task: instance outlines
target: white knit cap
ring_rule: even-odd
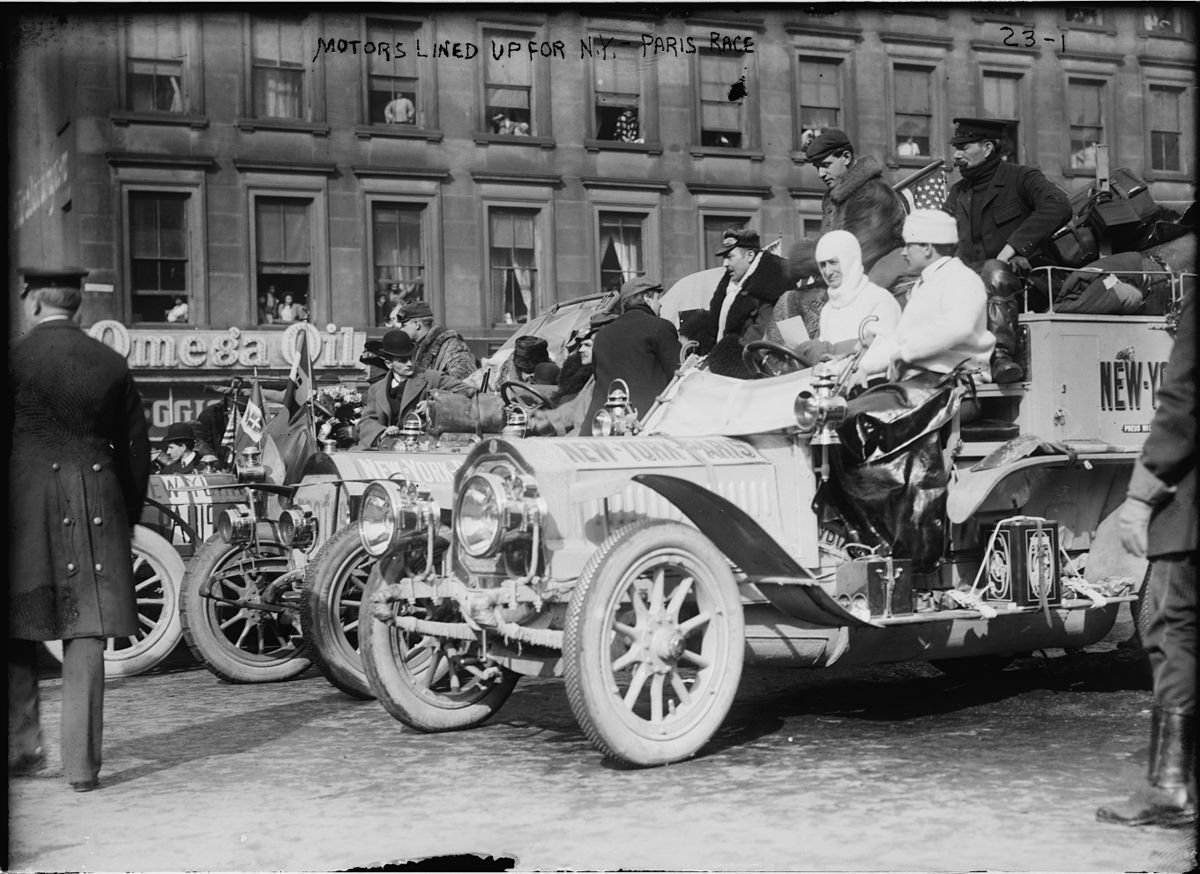
[[[903,228],[903,239],[904,243],[954,244],[958,243],[958,233],[955,219],[945,211],[933,209],[914,209],[906,218]]]

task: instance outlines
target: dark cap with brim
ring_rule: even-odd
[[[815,163],[823,160],[828,156],[853,148],[850,139],[842,130],[830,128],[823,131],[819,136],[815,137],[805,150],[806,160],[810,163]]]
[[[1006,127],[1010,122],[999,119],[956,118],[952,120],[956,127],[953,135],[949,141],[952,146],[959,146],[982,140],[998,140],[1004,138]]]
[[[89,271],[76,267],[64,267],[60,268],[21,268],[17,271],[25,278],[20,296],[24,298],[30,291],[43,288],[66,288],[78,290],[82,289],[82,281]]]
[[[714,254],[718,257],[723,257],[734,249],[739,247],[754,250],[761,249],[761,243],[759,235],[756,231],[747,228],[725,230],[721,246]]]

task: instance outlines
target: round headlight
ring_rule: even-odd
[[[254,530],[254,519],[247,505],[239,504],[232,508],[229,508],[219,515],[216,522],[217,531],[222,540],[227,543],[245,543],[253,538]]]
[[[359,519],[360,538],[364,548],[370,556],[379,558],[388,552],[396,532],[400,506],[400,494],[396,484],[382,481],[371,483],[364,491]]]
[[[810,391],[806,390],[799,393],[795,399],[793,412],[797,425],[801,432],[810,433],[817,427],[820,415],[818,398]]]
[[[280,540],[284,545],[290,548],[307,551],[315,544],[317,533],[317,520],[311,508],[305,505],[298,505],[282,512],[277,527]]]
[[[502,517],[505,501],[503,482],[495,474],[479,473],[470,477],[463,483],[458,500],[454,521],[457,540],[469,556],[484,557],[495,551],[499,544],[502,533]]]

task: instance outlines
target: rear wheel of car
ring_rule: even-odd
[[[104,655],[104,673],[107,678],[133,676],[150,670],[170,656],[182,638],[179,610],[180,589],[185,573],[185,564],[175,547],[160,535],[138,524],[132,531],[132,564],[139,628],[133,636],[108,638]],[[49,641],[44,645],[55,659],[62,661],[62,641]]]
[[[737,585],[722,553],[696,529],[676,522],[646,520],[617,531],[602,544],[583,569],[569,604],[564,639],[564,673],[570,705],[577,721],[594,745],[610,758],[637,766],[663,765],[692,757],[708,743],[726,718],[739,684],[744,659],[744,621]]]
[[[485,722],[505,703],[515,686],[520,675],[481,659],[476,641],[417,630],[403,630],[393,622],[401,613],[399,603],[386,601],[388,585],[375,566],[364,590],[358,628],[360,652],[370,688],[385,709],[403,724],[427,733],[471,728]],[[424,629],[436,629],[438,624],[465,628],[456,609],[446,603],[417,600],[404,604],[404,614],[427,624]]]
[[[289,600],[288,586],[279,586],[280,578],[291,569],[286,548],[279,542],[270,523],[261,522],[256,543],[226,543],[216,534],[208,539],[193,558],[184,579],[181,607],[181,617],[184,639],[195,656],[216,676],[233,683],[273,682],[294,678],[312,666],[298,619],[298,604]]]
[[[322,546],[306,567],[304,588],[301,600],[301,621],[313,663],[336,688],[354,697],[365,699],[373,698],[359,652],[359,611],[365,586],[375,559],[367,553],[361,541],[356,523],[343,528]]]

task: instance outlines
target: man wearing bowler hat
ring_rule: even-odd
[[[159,464],[158,474],[189,474],[196,473],[201,463],[201,456],[194,450],[195,438],[192,422],[177,422],[171,424],[161,442],[162,449],[155,462]]]
[[[1020,277],[1043,262],[1042,249],[1052,236],[1073,214],[1067,193],[1036,168],[1003,160],[1008,149],[1005,128],[1014,122],[995,119],[957,118],[951,142],[954,163],[962,178],[950,189],[944,209],[955,218],[958,235],[958,258],[981,275],[988,292],[988,323],[997,343],[990,369],[995,383],[1010,383],[1024,379],[1024,370],[1016,360],[1018,296],[1023,283]]]
[[[401,307],[397,316],[398,324],[412,339],[416,345],[414,361],[417,368],[435,370],[457,379],[465,379],[477,369],[477,362],[474,354],[459,332],[436,324],[429,304],[425,300],[409,301]]]
[[[431,389],[447,390],[457,394],[471,395],[475,392],[468,384],[434,370],[417,371],[413,358],[417,346],[404,330],[398,328],[388,331],[383,337],[376,354],[386,362],[388,373],[369,387],[359,427],[359,445],[365,447],[375,447],[382,439],[399,436],[404,419],[410,414],[417,411]]]
[[[83,269],[23,270],[25,281],[21,296],[33,327],[11,347],[9,356],[11,405],[9,425],[8,540],[9,729],[9,777],[29,776],[44,765],[37,682],[37,653],[41,641],[63,641],[61,756],[66,779],[76,791],[89,791],[99,786],[103,725],[105,638],[134,636],[139,630],[131,557],[131,530],[140,515],[151,469],[150,444],[142,399],[123,356],[83,332],[75,318],[81,304]]]
[[[859,241],[864,269],[873,283],[888,289],[904,268],[897,251],[902,244],[901,233],[906,213],[904,202],[885,179],[883,164],[872,156],[857,154],[847,135],[839,129],[825,129],[805,147],[806,161],[814,165],[827,190],[822,199],[821,234],[841,229],[852,233]],[[891,253],[897,253],[883,262],[877,271],[875,266]]]

